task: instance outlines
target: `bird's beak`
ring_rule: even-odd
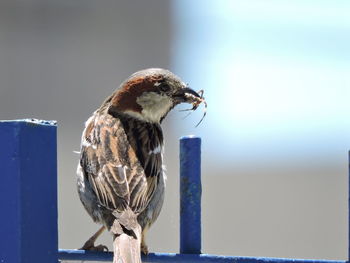
[[[193,103],[194,101],[198,101],[198,99],[201,99],[201,96],[196,92],[190,88],[188,86],[177,91],[173,96],[177,101],[179,103],[185,102],[189,103]]]
[[[190,97],[190,95],[195,96],[193,97],[201,98],[201,96],[196,92],[190,88],[186,87],[187,88],[183,88],[182,91],[184,93],[185,97]]]
[[[191,109],[183,110],[184,111],[192,111],[196,110],[201,103],[203,103],[205,107],[204,109],[204,113],[202,118],[196,126],[197,127],[202,121],[206,114],[207,104],[203,96],[203,90],[196,92],[188,87],[187,86],[178,91],[173,95],[175,99],[176,103],[180,103],[184,102],[187,103],[192,104],[192,108]]]
[[[206,107],[206,103],[205,100],[203,96],[203,92],[202,90],[197,93],[195,91],[188,87],[184,87],[175,94],[174,93],[174,97],[178,104],[179,103],[188,103],[193,105],[191,106],[193,106],[191,110],[196,110],[201,103],[204,103]]]

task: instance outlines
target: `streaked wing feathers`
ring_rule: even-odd
[[[140,145],[147,148],[150,143],[130,143],[130,135],[120,120],[109,115],[103,115],[95,114],[95,117],[89,119],[83,135],[81,153],[81,165],[87,178],[95,193],[97,198],[101,205],[111,210],[124,211],[128,206],[135,212],[141,212],[147,205],[156,187],[158,180],[158,176],[154,176],[160,174],[161,162],[161,152],[156,152],[149,156],[148,155],[140,157],[140,153],[145,154],[145,149],[136,149],[135,147]],[[143,135],[146,132],[141,129]],[[142,138],[133,138],[138,139],[142,140]]]

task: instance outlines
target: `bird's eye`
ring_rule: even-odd
[[[165,83],[161,83],[158,87],[160,91],[166,92],[170,90],[170,86],[169,85]]]

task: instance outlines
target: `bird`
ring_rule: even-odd
[[[80,156],[77,171],[77,188],[80,199],[85,209],[94,221],[102,225],[97,232],[86,241],[81,249],[103,251],[108,248],[102,245],[95,245],[95,241],[102,232],[107,229],[113,236],[114,263],[136,263],[141,262],[141,253],[148,254],[148,247],[146,243],[146,233],[159,216],[164,201],[165,179],[163,160],[164,139],[162,129],[160,125],[169,112],[177,105],[181,103],[193,104],[191,110],[196,110],[200,103],[206,103],[203,97],[203,91],[197,92],[192,89],[177,76],[168,70],[159,68],[148,68],[137,72],[128,77],[101,105],[86,122],[81,141]]]

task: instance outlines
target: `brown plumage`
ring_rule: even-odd
[[[148,253],[145,237],[146,232],[159,215],[164,197],[165,180],[162,165],[163,136],[160,124],[166,115],[173,107],[182,102],[192,103],[193,108],[205,100],[195,92],[187,87],[179,78],[167,70],[159,69],[148,69],[135,73],[122,83],[119,89],[106,99],[102,105],[87,121],[82,137],[80,160],[78,168],[78,190],[80,198],[84,206],[94,221],[102,224],[113,234],[114,242],[114,262],[141,262],[140,251]],[[102,228],[84,244],[83,249],[93,249],[104,250],[104,246],[94,246],[94,242],[103,229]]]

